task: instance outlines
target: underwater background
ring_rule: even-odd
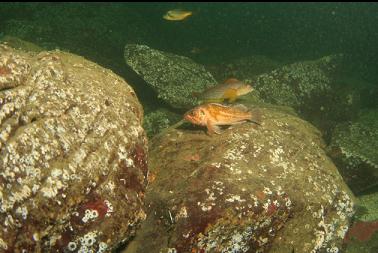
[[[223,241],[214,235],[229,225],[214,226],[210,233],[209,224],[220,217],[231,217],[218,210],[211,216],[202,216],[191,209],[180,206],[184,199],[202,187],[212,199],[209,188],[220,192],[223,186],[219,177],[213,189],[202,181],[181,192],[172,205],[169,193],[146,193],[146,200],[157,215],[161,210],[162,223],[169,221],[165,228],[154,228],[158,222],[145,217],[135,207],[135,220],[128,225],[136,230],[139,220],[146,220],[137,237],[132,229],[127,240],[120,233],[111,249],[120,252],[181,252],[378,252],[378,19],[378,5],[374,3],[0,3],[0,41],[14,48],[30,52],[48,51],[57,49],[81,56],[117,74],[130,85],[143,109],[135,109],[136,118],[143,114],[143,127],[149,142],[150,191],[164,192],[159,186],[168,191],[171,178],[178,176],[166,175],[158,169],[172,165],[172,169],[186,168],[190,179],[196,173],[185,167],[188,163],[198,168],[203,157],[212,161],[213,168],[219,168],[211,150],[223,157],[227,149],[215,149],[230,142],[244,152],[230,153],[227,158],[260,151],[252,142],[267,147],[276,141],[266,142],[269,138],[258,137],[255,132],[239,132],[253,137],[248,145],[231,130],[229,138],[222,134],[210,145],[196,135],[183,136],[168,128],[181,120],[184,114],[198,104],[192,93],[201,92],[232,77],[252,85],[254,91],[237,99],[241,104],[261,108],[263,119],[273,132],[280,132],[282,128],[269,124],[269,118],[278,120],[286,115],[281,126],[288,126],[287,131],[304,134],[296,137],[309,145],[319,141],[319,146],[326,154],[310,149],[308,157],[327,163],[329,158],[338,168],[326,170],[327,179],[314,174],[310,182],[321,188],[333,184],[342,189],[330,199],[339,203],[328,210],[323,204],[319,204],[319,216],[323,223],[314,226],[316,236],[303,239],[308,245],[294,247],[284,246],[279,250],[276,234],[270,234],[272,228],[277,231],[286,226],[296,229],[294,224],[284,225],[295,213],[313,209],[298,205],[292,211],[286,195],[276,191],[252,189],[259,201],[267,200],[266,195],[277,194],[270,200],[287,207],[279,212],[279,204],[265,204],[267,216],[259,216],[258,221],[263,225],[265,220],[275,220],[267,227],[253,228],[261,238],[242,244],[244,239],[254,237],[248,227],[239,237],[231,233],[222,235]],[[101,218],[110,212],[109,204],[105,208],[96,197],[83,206],[98,211]],[[293,145],[301,146],[300,142],[286,142],[273,156],[283,152],[290,164]],[[162,17],[169,11],[178,9],[192,13],[178,20],[168,20]],[[132,154],[134,161],[140,168],[146,167],[145,155],[137,145]],[[345,213],[350,225],[336,219],[324,220],[326,212]],[[73,237],[65,235],[68,239],[61,242],[66,252],[77,250]],[[177,129],[184,131],[198,131],[205,136],[204,128],[196,127],[187,122]],[[189,212],[195,213],[196,220],[189,224],[175,227]],[[194,248],[193,241],[183,241],[171,231],[184,234],[189,238],[195,233],[198,244]],[[6,171],[5,151],[0,146],[1,170]],[[0,80],[12,71],[0,64]],[[144,186],[131,186],[139,193],[138,200],[144,198]],[[176,184],[172,182],[172,188],[185,189],[188,180]],[[208,211],[205,201],[194,199],[193,203]],[[15,87],[4,85],[0,89],[5,101],[7,90]],[[318,130],[310,130],[311,126],[297,122],[298,118],[307,121]],[[146,238],[161,238],[162,242],[145,243]],[[297,163],[297,167],[316,168],[318,165]],[[198,172],[198,178],[213,179],[205,172]],[[100,252],[110,250],[100,243],[96,249]],[[241,184],[240,193],[253,186]],[[312,190],[312,186],[300,187],[304,193]],[[350,198],[355,203],[353,212],[349,210]],[[230,218],[234,230],[241,225]],[[135,172],[130,178],[139,180],[141,176]],[[295,240],[296,235],[287,235],[287,241]],[[27,252],[48,251],[42,247]],[[5,244],[2,238],[6,232],[0,235],[0,247]],[[168,160],[182,157],[181,163]],[[274,173],[264,175],[269,182]],[[296,185],[297,181],[288,181],[286,185]],[[337,240],[331,236],[341,233],[341,237]],[[240,198],[225,199],[232,203]],[[230,163],[225,168],[231,168],[236,164]],[[87,244],[92,246],[92,240],[88,239]],[[167,162],[157,160],[162,156]],[[176,218],[172,218],[171,212],[176,213]],[[168,142],[172,137],[176,144]],[[233,183],[227,189],[237,187]],[[259,208],[254,214],[262,214]],[[263,169],[265,160],[260,159]],[[2,223],[10,220],[1,218]],[[163,149],[157,152],[159,144]],[[93,237],[100,238],[100,232]],[[181,149],[184,153],[174,153]]]

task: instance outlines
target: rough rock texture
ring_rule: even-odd
[[[308,103],[308,99],[317,99],[321,98],[331,90],[331,79],[330,75],[336,68],[341,56],[327,56],[315,61],[308,61],[295,63],[288,65],[286,65],[271,72],[258,76],[255,84],[256,88],[261,94],[265,101],[276,104],[290,106],[296,109],[303,110],[302,106]]]
[[[206,71],[204,67],[198,64],[186,57],[180,56],[150,48],[146,45],[128,44],[125,48],[124,56],[127,64],[147,82],[157,93],[159,98],[174,108],[189,108],[196,105],[196,100],[192,93],[195,92],[200,92],[209,87],[216,84],[216,81],[209,72]]]
[[[111,249],[132,236],[137,225],[145,216],[142,206],[147,171],[146,160],[147,142],[141,125],[143,111],[132,89],[120,78],[110,71],[80,57],[67,53],[56,51],[33,53],[16,50],[4,45],[0,45],[0,224],[0,252],[88,252],[92,251],[102,252]]]
[[[182,116],[166,109],[160,108],[159,109],[152,111],[148,113],[144,116],[143,125],[143,127],[148,137],[152,137],[156,134],[157,134],[162,130],[166,128],[167,128],[180,120],[181,120]]]
[[[294,252],[337,252],[349,225],[349,219],[353,213],[353,198],[334,165],[325,153],[319,133],[313,126],[294,116],[267,107],[260,109],[263,115],[262,125],[257,127],[250,123],[236,125],[223,131],[221,135],[207,136],[204,129],[193,129],[181,128],[168,131],[155,137],[150,144],[150,164],[149,187],[146,194],[146,201],[149,207],[148,217],[134,240],[125,252],[129,253],[154,252]]]
[[[45,50],[44,49],[28,41],[25,41],[17,37],[11,36],[6,35],[6,36],[1,37],[0,41],[4,44],[6,44],[12,47],[12,48],[19,49],[26,51],[40,52]]]
[[[232,77],[249,82],[253,79],[258,75],[266,73],[278,68],[281,64],[265,56],[261,55],[250,55],[252,56],[247,56],[234,60],[219,63],[219,64],[207,66],[207,68],[219,82],[227,79]]]
[[[346,244],[346,253],[372,253],[378,251],[378,193],[376,192],[371,194],[365,195],[358,197],[358,206],[353,225],[349,230],[347,234],[345,240]]]
[[[378,110],[368,110],[362,112],[356,121],[338,125],[333,132],[331,142],[329,146],[329,154],[334,160],[347,183],[355,193],[359,193],[373,187],[378,187],[378,153],[377,149],[378,145]]]

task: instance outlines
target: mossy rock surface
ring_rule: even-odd
[[[262,114],[262,125],[258,126],[251,123],[245,123],[224,129],[220,135],[208,136],[203,128],[182,126],[177,129],[171,129],[153,138],[150,143],[149,163],[150,167],[149,186],[146,194],[146,203],[149,207],[147,219],[125,252],[130,253],[152,252],[282,252],[328,252],[339,249],[349,225],[349,221],[354,212],[353,203],[353,196],[346,186],[332,161],[327,157],[323,149],[324,145],[319,132],[313,126],[293,115],[272,107],[261,107],[257,108]]]
[[[132,44],[125,45],[124,55],[126,63],[150,85],[157,93],[158,98],[165,102],[174,108],[183,109],[188,109],[196,105],[197,101],[192,92],[201,92],[207,88],[216,84],[216,81],[213,77],[203,66],[196,63],[189,58],[157,50],[144,45]]]
[[[354,121],[338,125],[333,132],[331,142],[329,148],[329,154],[337,164],[341,173],[352,190],[357,194],[370,189],[378,187],[378,149],[378,110],[366,110],[361,112],[358,118]]]
[[[143,110],[132,88],[122,79],[109,70],[75,55],[59,51],[25,52],[0,44],[0,221],[2,225],[0,232],[0,252],[65,252],[90,251],[105,252],[117,247],[122,242],[130,239],[140,221],[145,218],[143,206],[143,195],[146,183],[147,167],[146,161],[147,141],[142,126]]]
[[[283,66],[272,71],[258,76],[256,79],[255,87],[260,93],[266,102],[268,102],[280,105],[290,106],[298,110],[312,99],[317,99],[331,90],[332,75],[339,63],[341,56],[327,56],[320,59],[312,61],[303,61]]]

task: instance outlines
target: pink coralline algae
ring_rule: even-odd
[[[344,239],[345,243],[350,241],[352,237],[356,239],[361,242],[368,241],[372,236],[378,229],[378,221],[368,222],[358,221],[350,228],[346,235]]]

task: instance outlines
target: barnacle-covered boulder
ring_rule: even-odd
[[[268,102],[275,104],[290,106],[296,109],[303,109],[304,105],[308,104],[309,100],[323,98],[331,89],[332,77],[341,59],[341,55],[337,55],[333,56],[327,56],[314,61],[303,61],[283,66],[268,73],[258,76],[256,80],[255,87],[260,93],[267,103]]]
[[[142,207],[147,171],[146,160],[147,144],[145,135],[141,125],[143,111],[132,88],[123,80],[112,72],[82,58],[68,53],[56,51],[33,53],[16,50],[1,44],[0,49],[0,246],[0,252],[104,252],[110,250],[131,237],[140,221],[146,217]]]
[[[262,125],[258,126],[251,123],[236,125],[225,130],[219,135],[207,136],[204,130],[183,126],[175,130],[170,129],[151,140],[149,185],[146,195],[146,202],[149,207],[147,219],[138,232],[136,237],[125,252],[129,253],[154,252],[286,252],[338,252],[353,213],[353,197],[336,168],[323,149],[324,145],[318,131],[311,125],[295,116],[267,106],[259,109],[262,114]]]
[[[330,155],[338,166],[342,175],[347,183],[354,192],[358,194],[364,191],[370,190],[374,187],[378,187],[378,111],[378,110],[363,110],[355,121],[339,124],[333,132],[331,142],[328,149]]]
[[[159,98],[174,108],[189,108],[197,104],[192,92],[200,92],[213,85],[217,82],[210,73],[206,71],[204,67],[196,63],[192,60],[186,57],[173,54],[153,49],[145,45],[129,44],[125,46],[124,56],[126,63],[138,74],[156,91]]]
[[[239,58],[220,62],[219,63],[206,66],[206,67],[213,75],[218,81],[222,81],[227,79],[231,77],[234,77],[240,80],[243,80],[247,82],[251,82],[256,76],[272,71],[275,69],[279,68],[282,64],[266,56],[262,55],[250,55]]]

